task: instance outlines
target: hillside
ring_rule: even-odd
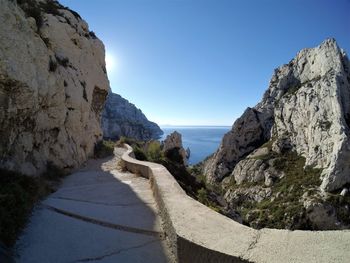
[[[163,133],[163,132],[156,123],[149,121],[142,111],[133,104],[119,95],[114,93],[110,93],[107,98],[107,99],[102,115],[102,123],[103,137],[106,139],[111,139],[113,140],[118,139],[122,136],[139,140],[145,141],[153,139],[158,139]]]
[[[349,227],[349,205],[348,188],[350,181],[350,146],[349,142],[350,128],[350,82],[349,59],[343,50],[339,48],[334,39],[327,39],[318,47],[301,50],[294,59],[287,64],[276,69],[261,102],[253,108],[248,108],[235,122],[231,131],[225,135],[218,150],[203,164],[203,171],[209,184],[222,187],[228,207],[234,211],[238,211],[245,223],[254,227],[271,227],[297,229],[340,229]]]

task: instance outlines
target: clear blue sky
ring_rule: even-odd
[[[59,0],[63,4],[78,12],[88,23],[90,28],[104,43],[109,56],[114,59],[114,67],[109,69],[109,78],[113,92],[120,94],[141,109],[149,119],[159,124],[190,125],[232,125],[235,119],[240,116],[246,107],[255,105],[261,98],[268,85],[269,80],[275,68],[282,64],[288,63],[301,48],[318,46],[326,37],[334,37],[342,48],[350,53],[350,0],[243,0],[239,1],[227,0]]]

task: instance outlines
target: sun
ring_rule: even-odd
[[[117,64],[116,59],[114,55],[108,52],[106,52],[105,59],[106,63],[106,67],[108,74],[112,74],[116,69]]]

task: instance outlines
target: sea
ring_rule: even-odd
[[[170,134],[175,131],[179,132],[182,136],[183,145],[185,149],[190,148],[190,153],[189,164],[193,165],[203,160],[207,157],[215,152],[218,148],[225,133],[226,133],[232,128],[229,126],[167,126],[165,127],[161,127],[164,133],[161,140],[163,140]]]

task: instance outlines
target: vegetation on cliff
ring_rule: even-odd
[[[153,162],[161,164],[169,170],[169,171],[188,195],[218,212],[224,213],[223,207],[217,202],[216,197],[212,190],[208,189],[203,181],[197,178],[196,174],[197,170],[196,171],[197,166],[189,167],[184,164],[182,152],[180,147],[176,147],[166,150],[164,150],[163,144],[158,141],[154,140],[147,142],[136,141],[136,140],[123,137],[118,143],[127,143],[132,147],[136,159],[140,160]]]

